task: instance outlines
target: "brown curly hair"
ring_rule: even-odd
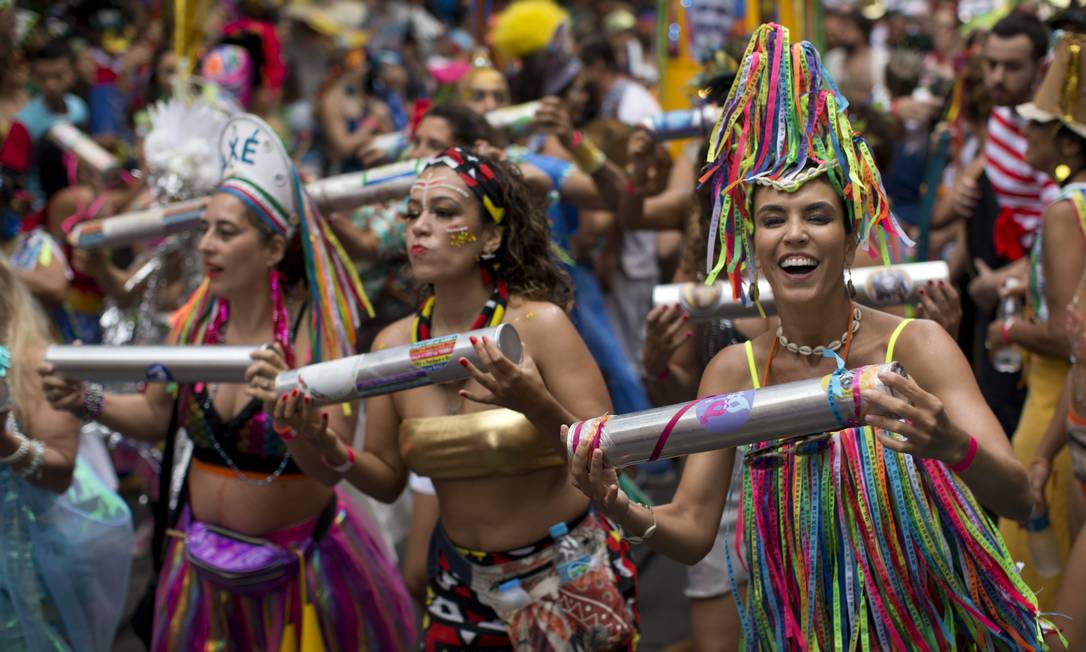
[[[518,167],[514,164],[476,153],[476,157],[489,166],[496,176],[502,195],[501,205],[505,206],[505,215],[502,221],[503,232],[501,243],[491,263],[497,274],[507,285],[509,292],[530,300],[551,302],[569,312],[573,303],[573,289],[570,277],[561,267],[553,252],[550,237],[549,222],[541,202],[534,198]],[[421,296],[428,296],[432,291],[432,286],[419,287]],[[481,214],[485,214],[479,201]]]

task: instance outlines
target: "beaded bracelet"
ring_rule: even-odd
[[[43,462],[45,447],[44,443],[39,440],[34,440],[29,444],[33,449],[33,456],[27,466],[16,472],[21,476],[25,478],[34,477],[39,477],[41,467]]]
[[[101,414],[104,403],[104,394],[103,385],[96,383],[85,383],[84,388],[84,405],[74,412],[76,416],[85,423],[97,420]]]

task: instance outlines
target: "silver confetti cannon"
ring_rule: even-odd
[[[91,249],[121,246],[196,228],[210,197],[201,197],[166,206],[83,222],[74,227],[68,238],[74,246]],[[418,174],[428,161],[423,159],[414,159],[373,168],[369,170],[330,177],[307,184],[306,189],[322,210],[346,210],[367,204],[401,198],[407,195]]]
[[[144,210],[131,212],[107,218],[90,220],[76,225],[68,237],[73,245],[81,248],[94,249],[105,247],[117,247],[195,229],[209,201],[208,196]]]
[[[526,103],[495,109],[486,113],[486,120],[495,128],[506,129],[514,132],[519,131],[531,123],[541,104],[538,100]]]
[[[306,185],[306,190],[322,210],[348,210],[359,206],[398,199],[407,196],[418,175],[429,161],[425,159],[414,159],[382,166],[363,171],[335,176],[315,181]]]
[[[699,107],[661,112],[647,117],[642,121],[642,125],[651,130],[656,141],[669,141],[705,135],[709,133],[722,113],[721,107],[714,105],[707,104]]]
[[[245,371],[252,361],[250,355],[261,346],[193,345],[165,346],[78,346],[54,345],[47,348],[45,361],[53,365],[61,375],[76,379],[104,382],[198,382],[245,383]]]
[[[917,290],[931,281],[948,281],[950,267],[943,261],[855,268],[851,271],[858,303],[872,307],[896,306],[918,301]],[[680,305],[693,321],[705,321],[715,319],[733,319],[759,316],[757,308],[752,302],[732,298],[731,286],[726,283],[719,282],[708,286],[701,283],[688,283],[657,285],[653,293],[653,305]],[[759,279],[759,301],[767,314],[775,314],[775,306],[770,285],[765,279]]]
[[[116,158],[92,139],[69,122],[56,122],[47,133],[48,137],[63,150],[70,152],[99,173],[105,173],[121,166]]]
[[[872,389],[892,395],[892,390],[877,378],[882,370],[906,376],[902,365],[895,363],[865,366],[816,378],[702,398],[696,401],[607,418],[597,418],[575,423],[569,429],[566,443],[570,456],[582,439],[592,439],[594,448],[603,450],[605,464],[620,468],[657,459],[664,459],[780,438],[790,438],[838,430],[862,421],[862,416],[868,413],[868,405],[861,399],[860,390]]]
[[[469,371],[456,362],[463,356],[477,366],[481,365],[469,338],[473,336],[480,340],[484,336],[494,341],[503,354],[516,364],[522,359],[522,343],[514,327],[508,323],[494,327],[435,338],[416,343],[320,363],[280,373],[276,380],[276,394],[280,395],[296,390],[307,391],[317,405],[328,405],[435,384],[465,379],[470,376]]]

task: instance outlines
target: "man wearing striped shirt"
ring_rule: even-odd
[[[991,366],[983,346],[988,325],[998,300],[999,287],[1010,277],[1026,278],[1027,252],[1040,225],[1044,208],[1059,191],[1047,176],[1031,168],[1024,160],[1026,147],[1025,128],[1027,121],[1015,112],[1014,106],[1030,101],[1041,78],[1048,44],[1048,29],[1037,17],[1014,11],[997,23],[985,40],[983,50],[985,85],[994,108],[989,119],[982,178],[961,174],[954,184],[953,209],[959,218],[964,218],[969,259],[973,264],[963,303],[962,343],[972,355],[979,384],[1007,432],[1014,432],[1024,394],[1018,387],[1018,375],[997,373]]]

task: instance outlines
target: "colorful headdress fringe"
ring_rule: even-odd
[[[754,279],[751,202],[755,183],[792,191],[818,175],[825,174],[845,201],[846,215],[861,246],[878,253],[886,264],[890,263],[888,241],[896,237],[912,245],[893,216],[869,147],[860,134],[854,132],[845,112],[848,104],[823,66],[817,49],[808,41],[792,45],[787,27],[771,23],[760,26],[751,38],[719,120],[712,132],[706,165],[700,182],[712,184],[714,200],[707,255],[707,283],[712,283],[726,269],[732,283],[734,296],[739,296],[744,270]],[[752,298],[757,301],[757,283],[751,283]]]

